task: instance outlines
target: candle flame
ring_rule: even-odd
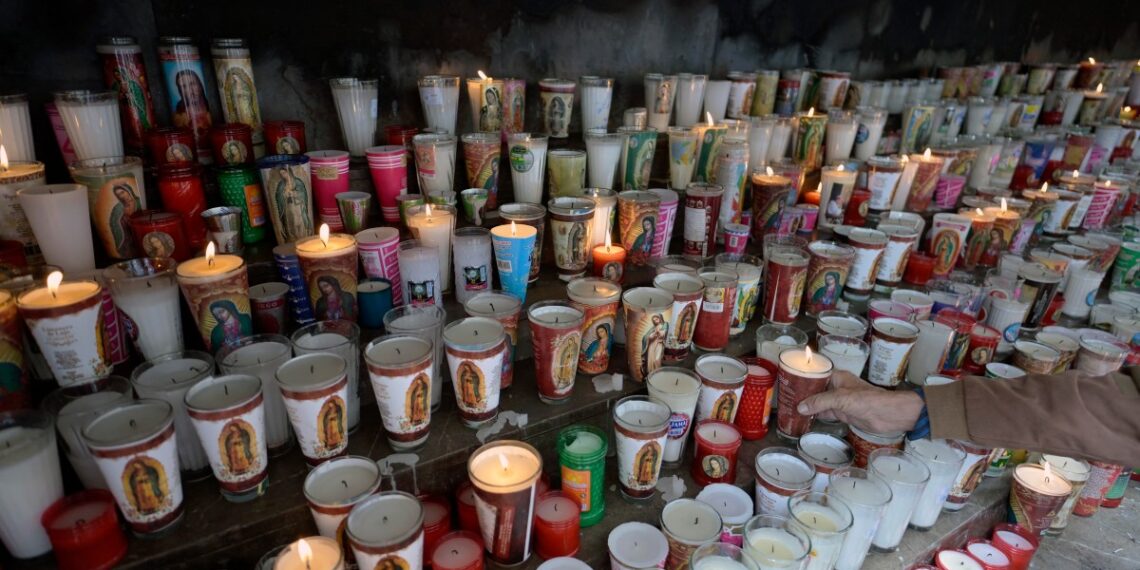
[[[6,171],[9,167],[9,161],[4,145],[0,144],[0,170]]]
[[[822,182],[818,182],[817,185],[816,191],[817,193],[821,193],[822,191]]]
[[[976,208],[976,214],[979,216],[983,216],[984,214],[983,210],[980,208]]]
[[[905,163],[909,162],[909,157],[906,155],[902,155],[901,158],[901,162],[905,164]]]
[[[1008,209],[1008,205],[1006,197],[1002,197],[1001,200],[1001,210],[1004,214]]]
[[[715,123],[711,114],[711,112],[706,111],[706,119],[707,125],[711,127],[715,125]]]
[[[931,157],[931,148],[928,147],[923,154],[923,158],[926,159],[930,159]]]
[[[1099,93],[1103,92],[1103,83],[1098,83],[1096,88],[1096,92]]]
[[[843,164],[839,164],[837,168],[837,171],[844,171],[845,169]]]
[[[517,227],[515,221],[511,220],[511,232],[512,236],[518,235],[517,234]]]
[[[300,539],[298,542],[298,551],[301,561],[307,567],[310,565],[313,555],[312,549],[305,539]]]
[[[1088,60],[1089,63],[1095,65],[1096,61],[1093,57],[1089,57]]]
[[[775,174],[774,173],[773,169],[769,166],[766,167],[766,172],[767,176],[772,176]]]
[[[612,245],[612,241],[611,234],[613,232],[606,232],[605,241],[605,243],[606,251],[609,252]]]
[[[216,247],[214,242],[210,241],[207,246],[205,252],[205,257],[208,264],[212,266],[216,255]]]
[[[63,280],[63,273],[59,271],[52,271],[46,279],[46,284],[48,291],[54,299],[56,297]]]
[[[1040,192],[1043,194],[1047,193],[1048,189],[1048,182],[1044,182],[1041,188],[1040,187]]]
[[[477,73],[481,80],[485,81],[489,79],[491,79],[481,70],[477,70]]]
[[[327,249],[330,235],[330,229],[327,223],[322,223],[319,230],[319,237],[324,247]]]
[[[813,355],[811,350],[809,346],[805,346],[805,350],[806,358],[807,363],[810,364],[812,360]]]
[[[810,117],[814,116],[815,112],[814,107],[810,107],[807,116]]]
[[[505,471],[509,469],[509,463],[507,459],[504,454],[498,452],[497,456],[500,464],[503,470]]]
[[[1052,472],[1051,467],[1048,461],[1043,460],[1044,474],[1044,479],[1046,483],[1049,483],[1052,476]]]
[[[1126,113],[1130,113],[1132,110],[1131,106],[1125,106],[1122,110]],[[2,146],[0,146],[0,151],[2,151]]]
[[[429,220],[432,214],[431,204],[429,203],[425,203],[425,213]]]

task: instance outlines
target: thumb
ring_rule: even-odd
[[[797,410],[800,414],[807,415],[817,415],[828,411],[837,410],[842,410],[843,405],[845,400],[841,392],[837,390],[830,390],[809,397],[804,400],[797,406]]]

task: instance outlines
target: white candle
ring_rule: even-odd
[[[589,570],[592,568],[589,565],[577,559],[570,557],[556,557],[545,561],[539,565],[537,570]]]
[[[611,105],[613,85],[613,79],[594,76],[582,76],[579,80],[579,87],[581,106],[581,114],[582,128],[584,133],[596,128],[607,129]]]
[[[274,378],[281,388],[289,418],[306,461],[311,465],[317,465],[331,458],[345,454],[348,439],[346,413],[347,387],[347,364],[344,358],[336,354],[326,353],[311,353],[294,357],[279,367]]]
[[[669,552],[668,542],[663,533],[654,526],[640,522],[625,522],[615,527],[608,535],[607,542],[611,567],[615,570],[635,570],[649,568],[663,567]]]
[[[35,154],[27,94],[11,94],[9,95],[0,95],[0,141],[6,148],[8,156],[12,161],[35,161]]]
[[[442,299],[441,266],[446,262],[440,259],[440,253],[437,247],[425,244],[419,240],[407,240],[399,243],[398,258],[400,277],[403,281],[404,305],[414,307],[420,307],[433,305],[442,307]]]
[[[477,294],[489,290],[492,282],[492,244],[489,230],[482,228],[462,228],[454,231],[453,239],[455,290],[457,302],[464,303]]]
[[[983,570],[983,566],[977,561],[967,554],[959,551],[949,550],[943,550],[936,555],[935,560],[940,568],[955,570]]]
[[[851,337],[861,337],[865,336],[867,329],[867,324],[862,318],[855,315],[835,314],[833,313],[826,316],[821,315],[818,320],[818,327],[821,333],[829,335],[839,335]]]
[[[859,107],[858,112],[858,135],[854,150],[854,157],[859,160],[867,160],[876,154],[887,118],[887,110],[877,107]]]
[[[696,371],[702,380],[702,385],[696,411],[696,421],[712,418],[731,423],[735,418],[740,397],[743,391],[744,381],[748,371],[747,366],[740,360],[726,355],[706,354],[698,358],[695,364]]]
[[[987,541],[980,541],[966,545],[966,551],[971,555],[991,568],[1010,567],[1010,561],[1007,555]]]
[[[549,143],[549,136],[545,134],[525,133],[514,133],[509,136],[509,161],[516,202],[542,203],[543,182],[546,170],[546,159]]]
[[[389,313],[398,317],[385,319],[385,329],[390,333],[404,333],[411,334],[432,342],[434,351],[432,374],[432,410],[437,409],[440,404],[440,400],[442,393],[443,372],[447,367],[442,339],[443,324],[446,317],[445,311],[439,305],[429,307],[402,307]]]
[[[423,507],[419,500],[410,494],[398,491],[385,491],[363,500],[350,512],[345,525],[347,536],[357,563],[362,568],[383,568],[385,563],[416,569],[422,563],[424,554]]]
[[[18,191],[17,198],[47,263],[58,266],[65,272],[80,272],[96,269],[92,236],[90,231],[88,190],[85,186],[76,184],[51,184],[26,187]],[[74,231],[59,231],[69,227]]]
[[[321,536],[339,539],[340,525],[355,505],[376,492],[381,484],[380,470],[376,462],[366,457],[350,456],[330,460],[310,471],[304,480],[303,491],[315,523]]]
[[[449,134],[455,134],[456,130],[459,90],[459,77],[455,75],[428,75],[420,78],[418,82],[419,92],[427,126],[431,128],[441,129]]]
[[[836,369],[849,372],[860,377],[869,355],[869,349],[866,343],[858,338],[830,335],[826,335],[818,340],[820,353],[831,359]]]
[[[700,380],[691,371],[675,367],[663,367],[651,374],[647,380],[648,390],[650,397],[660,400],[670,407],[671,413],[663,457],[666,463],[674,463],[679,461],[688,433],[692,425],[692,417],[695,410],[701,386]]]
[[[63,496],[63,485],[55,439],[50,418],[39,412],[17,412],[5,419],[0,431],[0,478],[4,483],[0,488],[0,538],[11,555],[20,559],[32,558],[50,552],[52,546],[40,521],[42,513],[54,502]]]
[[[55,93],[55,103],[77,158],[81,160],[123,156],[122,128],[120,123],[118,98],[115,92],[96,92],[81,90]]]
[[[208,354],[195,351],[186,351],[167,355],[148,361],[136,368],[132,375],[132,384],[141,398],[152,398],[164,400],[172,406],[180,467],[187,472],[203,472],[209,465],[208,459],[187,412],[185,397],[191,387],[213,375],[214,361]]]
[[[850,445],[842,439],[832,434],[820,432],[810,432],[801,436],[798,442],[798,448],[801,454],[811,462],[815,468],[815,475],[811,490],[820,494],[826,490],[831,473],[839,468],[849,466],[853,459],[853,452]]]
[[[456,217],[454,208],[450,206],[425,204],[421,207],[413,207],[408,214],[408,225],[414,237],[426,246],[435,247],[438,251],[438,260],[440,280],[440,293],[450,289],[451,238],[455,227]]]
[[[797,562],[802,563],[808,554],[808,537],[799,530],[795,530],[799,535],[783,528],[771,527],[750,529],[746,533],[744,544],[744,551],[757,562],[761,570],[770,570],[790,568],[802,568]]]
[[[82,438],[81,432],[93,419],[103,412],[133,399],[133,394],[129,381],[121,377],[114,376],[89,385],[90,390],[99,390],[74,397],[74,389],[61,388],[51,393],[44,401],[43,408],[48,411],[55,410],[56,428],[63,439],[63,449],[85,488],[108,488]]]
[[[830,164],[850,158],[855,142],[859,124],[849,113],[837,113],[831,112],[826,128],[826,142],[825,157],[826,163]]]
[[[337,539],[319,536],[303,538],[291,544],[278,555],[274,563],[273,570],[341,570],[345,569],[343,554]]]
[[[799,493],[790,500],[790,511],[792,524],[797,525],[809,535],[811,541],[812,551],[807,570],[830,570],[838,557],[846,534],[850,529],[852,522],[852,515],[850,510],[842,500],[819,493]]]
[[[267,444],[270,451],[279,451],[289,446],[292,440],[291,431],[282,394],[275,378],[276,369],[291,358],[293,354],[292,345],[289,339],[280,335],[256,335],[225,346],[217,354],[217,365],[224,374],[246,374],[257,376],[261,381],[264,398]]]
[[[63,274],[57,271],[48,276],[46,286],[25,291],[16,299],[19,313],[32,333],[57,382],[62,386],[75,385],[108,375],[111,371],[111,365],[100,338],[92,332],[102,327],[102,288],[94,281],[62,282]]]
[[[853,516],[853,523],[845,538],[836,563],[836,570],[858,570],[862,566],[883,515],[892,498],[892,493],[886,482],[877,476],[859,468],[850,467],[837,470],[831,474],[827,494],[844,500],[851,509]]]
[[[701,115],[702,105],[707,95],[708,75],[698,75],[687,73],[679,73],[677,77],[676,112],[676,119],[675,124],[680,127],[691,127],[698,121]],[[728,92],[731,82],[723,81],[722,95],[719,99],[719,110],[716,106],[710,107],[706,104],[706,109],[718,110],[722,119],[727,102]]]
[[[728,110],[728,97],[729,93],[732,89],[732,82],[726,79],[713,79],[705,84],[705,113],[711,114],[714,121],[723,121],[725,114]]]
[[[340,355],[347,364],[348,386],[348,407],[347,414],[349,431],[355,430],[359,421],[360,406],[359,389],[359,344],[360,328],[354,322],[343,320],[318,322],[296,330],[291,339],[294,345],[295,354],[299,355],[311,353],[330,353]]]
[[[134,341],[145,359],[152,359],[161,355],[182,351],[183,345],[179,292],[174,275],[173,260],[137,259],[116,264],[106,269],[103,274],[108,282],[115,305],[133,324]]]
[[[788,146],[791,138],[792,122],[792,117],[781,117],[776,123],[773,128],[767,159],[770,162],[778,162],[787,156]]]
[[[966,457],[964,452],[947,444],[944,440],[919,439],[907,441],[907,450],[922,460],[930,472],[930,478],[920,497],[910,520],[910,526],[920,530],[929,529],[935,524],[950,490],[957,478],[957,474]]]
[[[619,164],[624,153],[628,135],[624,133],[607,133],[603,131],[587,131],[583,134],[587,152],[587,159],[588,187],[611,189],[620,188],[620,184],[615,186]]]
[[[330,86],[345,142],[351,156],[360,157],[365,156],[365,149],[374,144],[376,125],[378,114],[378,80],[364,80],[348,77],[330,79]]]
[[[930,476],[929,469],[915,456],[893,449],[880,449],[873,452],[870,461],[870,471],[885,480],[892,490],[892,499],[886,510],[871,544],[879,551],[890,552],[896,550],[914,510]]]
[[[19,202],[18,193],[19,189],[43,185],[46,179],[44,164],[39,162],[9,162],[7,150],[3,142],[8,131],[0,130],[0,222],[0,239],[19,241],[24,245],[24,252],[29,265],[39,265],[44,262],[32,228]],[[0,95],[0,128],[3,129],[4,96]]]
[[[714,542],[721,535],[722,523],[719,513],[709,505],[694,499],[680,498],[667,503],[663,509],[660,517],[662,529],[668,538],[689,546],[698,546]]]
[[[415,161],[416,171],[421,191],[426,196],[440,193],[453,191],[457,144],[457,138],[453,135],[426,133],[422,133],[413,136],[413,145],[415,152]]]
[[[786,516],[788,513],[787,498],[799,490],[810,488],[815,476],[814,467],[793,450],[785,448],[768,448],[756,456],[755,465],[756,476],[755,495],[756,514]]]
[[[232,502],[244,502],[262,495],[268,488],[267,464],[268,460],[264,408],[260,379],[247,375],[231,375],[211,378],[201,381],[187,391],[185,401],[195,431],[204,448],[223,497]]]
[[[746,491],[732,484],[722,483],[713,483],[704,487],[697,495],[695,499],[713,507],[720,514],[725,531],[739,535],[742,527],[753,515],[754,510],[753,501]]]
[[[399,451],[419,447],[427,440],[431,418],[431,379],[435,363],[432,358],[435,354],[431,341],[411,335],[387,335],[376,339],[366,346],[364,351],[373,390],[390,446]]]
[[[545,521],[555,523],[562,523],[569,522],[575,515],[581,511],[581,507],[577,502],[566,496],[562,495],[553,495],[537,501],[535,511],[536,517],[543,519]]]
[[[764,340],[759,342],[758,352],[762,358],[774,363],[778,363],[780,354],[786,350],[800,346],[796,339],[789,335],[781,335],[772,340]]]

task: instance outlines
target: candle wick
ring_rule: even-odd
[[[556,502],[553,506],[553,508],[557,513],[558,507],[557,503]]]
[[[818,524],[817,518],[818,517],[814,515],[812,516],[813,520],[813,524]]]
[[[132,419],[129,420],[129,425],[132,429],[136,428],[136,420],[132,418]]]
[[[152,285],[150,281],[146,281],[146,286],[151,289]]]
[[[694,526],[699,526],[699,516],[698,516],[694,518]]]
[[[228,389],[228,385],[223,385],[225,395],[229,396]]]
[[[900,463],[896,465],[897,469],[897,471],[901,473],[901,463]]]
[[[454,556],[458,556],[459,553],[458,550],[454,549],[451,550],[453,551],[451,551]]]
[[[777,477],[781,476],[780,475],[780,472],[778,467],[773,468],[775,469]]]
[[[395,349],[398,355],[402,355],[402,354],[401,350],[397,347],[395,347]]]
[[[388,515],[387,517],[386,515],[382,517],[382,522],[383,524],[387,524],[388,520]]]
[[[852,483],[852,489],[855,489],[856,485],[856,482],[853,478]]]
[[[494,312],[495,310],[493,304],[493,302],[489,302],[489,305],[492,311]]]
[[[310,365],[310,374],[315,374],[315,365]]]
[[[348,487],[346,480],[341,479],[343,480],[341,480],[343,486],[347,489]]]

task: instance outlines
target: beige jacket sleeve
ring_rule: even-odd
[[[968,377],[959,382],[924,389],[931,428],[932,437],[968,440],[983,446],[1036,451],[1136,467],[1140,464],[1140,366],[1123,372],[1101,377],[1088,377],[1074,370],[1056,375],[1032,375],[1014,380]]]

